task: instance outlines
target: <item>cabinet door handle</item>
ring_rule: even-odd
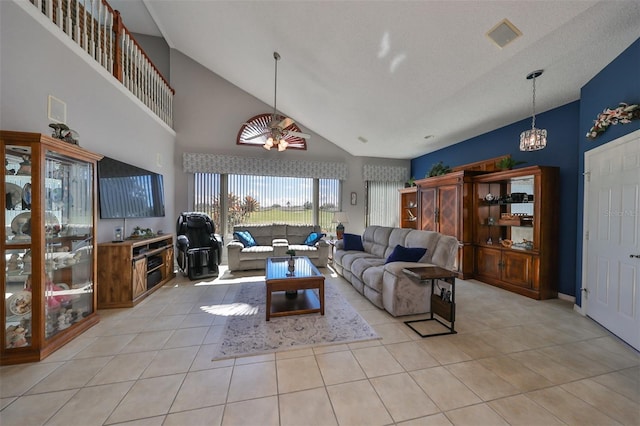
[[[439,216],[440,212],[438,208],[436,208],[434,212],[434,219],[437,224],[439,221]]]
[[[640,254],[637,254],[633,255],[635,254],[630,254],[630,258],[640,258]]]

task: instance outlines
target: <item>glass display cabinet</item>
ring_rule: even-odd
[[[558,245],[558,215],[556,210],[559,204],[558,190],[559,182],[559,172],[557,167],[530,166],[524,168],[480,175],[474,178],[475,206],[476,217],[474,230],[475,262],[474,277],[480,280],[536,299],[544,299],[557,297]]]
[[[0,309],[2,341],[0,364],[11,364],[41,360],[99,321],[96,311],[96,251],[94,247],[94,235],[96,223],[96,163],[102,157],[65,141],[35,133],[0,131],[0,140],[6,164],[1,183],[5,188],[5,198],[0,202],[3,212],[2,264],[5,278],[2,285],[6,301]]]

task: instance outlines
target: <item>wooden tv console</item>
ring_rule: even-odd
[[[155,237],[140,239],[129,239],[119,242],[98,243],[98,309],[132,307],[140,302],[175,276],[173,259],[174,251],[174,240],[173,235],[164,235]]]

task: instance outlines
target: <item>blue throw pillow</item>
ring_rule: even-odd
[[[254,238],[249,231],[237,231],[233,233],[234,237],[240,241],[245,247],[252,247],[257,245],[257,244]]]
[[[392,253],[390,254],[385,263],[388,263],[397,261],[414,262],[418,262],[426,253],[427,249],[418,247],[414,248],[410,248],[404,247],[400,245],[396,245]]]
[[[315,246],[315,244],[321,240],[326,234],[315,232],[311,232],[307,237],[304,242],[303,244],[310,246]]]
[[[345,233],[343,236],[343,246],[344,250],[364,251],[364,246],[363,248],[362,240],[360,235]]]

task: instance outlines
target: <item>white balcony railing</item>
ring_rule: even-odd
[[[103,67],[116,78],[162,120],[172,128],[173,114],[172,107],[174,91],[124,25],[118,11],[114,11],[105,0],[28,0],[36,7]]]

